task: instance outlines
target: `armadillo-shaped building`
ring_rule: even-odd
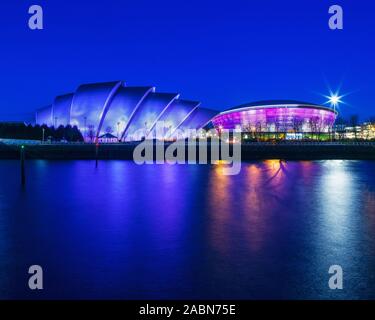
[[[181,99],[179,94],[173,93],[157,93],[155,87],[131,87],[120,81],[80,85],[75,92],[55,97],[53,104],[36,111],[36,124],[57,127],[61,125],[76,125],[86,138],[89,131],[91,136],[98,137],[107,132],[116,132],[121,141],[135,141],[147,137],[155,137],[154,131],[158,128],[160,138],[160,127],[162,123],[162,138],[171,138],[178,132],[186,132],[190,129],[198,130],[206,125],[217,113],[216,111],[200,107],[200,102]]]

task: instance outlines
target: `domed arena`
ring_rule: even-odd
[[[212,119],[212,123],[217,130],[228,129],[239,129],[244,132],[266,136],[278,136],[284,138],[292,138],[297,136],[307,136],[317,134],[326,134],[331,131],[337,115],[337,111],[325,106],[293,100],[272,100],[270,101],[263,101],[246,104],[240,106],[220,113]]]

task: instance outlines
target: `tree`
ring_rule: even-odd
[[[262,128],[262,124],[259,120],[256,124],[255,133],[255,137],[258,141],[261,136]]]
[[[311,134],[313,139],[316,138],[317,127],[316,123],[316,119],[312,117],[310,118],[309,118],[308,122],[309,130]]]
[[[63,125],[60,125],[55,132],[55,136],[54,134],[56,140],[60,141],[64,139],[65,137],[65,129]]]
[[[335,130],[338,135],[339,140],[343,140],[345,136],[345,130],[347,126],[347,122],[344,118],[340,117],[339,116],[336,120],[335,125],[336,130]]]
[[[296,116],[296,117],[293,118],[293,130],[295,134],[300,133],[302,133],[303,121],[304,120],[300,118]]]
[[[72,141],[76,142],[80,142],[84,141],[83,135],[82,134],[79,130],[77,126],[75,126],[77,125],[73,126],[72,131]]]

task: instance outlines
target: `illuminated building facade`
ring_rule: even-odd
[[[178,93],[157,93],[154,87],[128,87],[121,81],[110,82],[89,84],[83,84],[73,93],[57,96],[51,106],[37,110],[36,117],[36,124],[56,127],[70,125],[78,127],[86,141],[96,141],[105,134],[110,134],[116,137],[118,141],[138,141],[144,138],[171,139],[184,138],[189,135],[188,130],[200,130],[209,124],[219,131],[223,129],[241,129],[241,131],[259,135],[281,134],[286,139],[300,138],[304,134],[323,134],[331,133],[337,114],[333,109],[319,105],[290,100],[281,100],[265,101],[247,104],[220,113],[216,111],[200,107],[200,102],[181,99]]]
[[[366,122],[361,125],[354,126],[346,126],[343,131],[336,133],[337,137],[340,133],[342,135],[341,140],[342,138],[349,139],[372,140],[375,140],[375,122]]]
[[[212,122],[217,130],[226,129],[241,129],[242,132],[263,133],[282,133],[286,136],[304,133],[317,133],[321,134],[330,132],[337,116],[337,112],[330,108],[324,106],[290,100],[280,100],[276,101],[265,101],[246,104],[220,113],[213,118]]]
[[[145,137],[149,138],[156,137],[156,123],[163,123],[162,134],[157,138],[173,138],[176,132],[180,132],[187,129],[198,130],[207,124],[212,117],[218,112],[200,107],[200,102],[181,99],[179,94],[173,93],[157,93],[154,87],[130,87],[121,81],[89,84],[82,84],[75,92],[56,97],[51,105],[36,111],[36,124],[56,127],[70,125],[76,125],[83,135],[86,141],[94,141],[105,134],[111,134],[117,137],[119,141],[138,141]]]

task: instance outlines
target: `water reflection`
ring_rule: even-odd
[[[96,169],[94,161],[27,161],[27,189],[20,189],[18,175],[19,165],[17,161],[3,162],[0,168],[0,297],[30,298],[30,293],[18,279],[24,278],[26,267],[36,262],[49,267],[46,275],[50,288],[39,297],[53,298],[174,299],[257,298],[323,298],[374,297],[374,291],[365,288],[375,288],[375,192],[375,163],[360,161],[269,161],[242,163],[241,174],[233,176],[223,175],[224,162],[213,165],[150,165],[140,166],[124,161],[102,161]],[[327,290],[326,277],[329,264],[342,264],[345,268],[346,290],[337,296]]]
[[[209,185],[209,191],[207,196],[209,203],[209,207],[208,211],[210,219],[210,236],[214,244],[213,247],[225,255],[230,251],[231,246],[228,229],[228,225],[231,214],[236,214],[235,207],[233,205],[231,188],[233,176],[225,175],[222,168],[226,165],[218,162],[212,169],[208,178],[209,180],[208,187]]]
[[[263,162],[242,164],[242,169],[244,173],[244,177],[232,176],[223,175],[220,164],[212,170],[209,179],[210,192],[208,196],[210,203],[209,211],[211,220],[210,222],[211,238],[213,243],[213,247],[220,252],[227,255],[240,243],[241,248],[252,251],[256,251],[260,250],[267,236],[272,236],[273,223],[269,220],[273,213],[280,211],[280,205],[284,206],[286,202],[284,195],[285,180],[287,179],[288,172],[287,168],[288,164],[281,160],[268,160]],[[233,228],[239,228],[241,231],[237,234],[233,232]]]
[[[350,171],[350,163],[339,160],[332,160],[330,161],[325,161],[323,167],[325,171],[321,178],[320,187],[321,191],[319,195],[319,203],[322,208],[322,222],[325,225],[329,225],[330,232],[326,232],[322,233],[323,241],[331,243],[331,241],[339,243],[345,242],[347,237],[350,236],[349,232],[353,222],[352,216],[360,212],[357,200],[360,195],[360,189],[357,183],[356,177]]]
[[[247,184],[245,201],[243,201],[243,211],[246,223],[242,224],[245,229],[246,242],[251,251],[257,251],[261,249],[264,241],[265,233],[267,226],[266,216],[267,212],[265,211],[264,200],[260,191],[264,179],[262,167],[255,164],[251,164],[246,167],[247,180],[250,182]]]

